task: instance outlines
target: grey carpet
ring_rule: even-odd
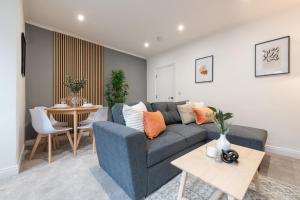
[[[32,161],[24,161],[22,172],[18,176],[6,179],[0,180],[0,200],[80,200],[129,200],[129,198],[117,184],[99,167],[96,155],[92,154],[90,145],[81,146],[76,159],[68,147],[64,148],[55,152],[53,163],[47,164],[47,153],[41,151],[36,155]],[[261,186],[262,190],[260,194],[255,191],[251,185],[244,199],[246,200],[259,199],[263,200],[267,199],[290,200],[300,200],[300,193],[297,187],[292,185],[281,183],[268,177],[261,177]],[[215,189],[189,175],[185,192],[185,196],[190,200],[203,200],[208,199]],[[179,186],[180,174],[146,199],[148,200],[175,200]],[[223,195],[223,200],[227,199]]]

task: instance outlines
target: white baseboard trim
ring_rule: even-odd
[[[25,144],[23,144],[21,151],[19,156],[17,165],[18,167],[18,174],[20,171],[21,165],[24,158],[24,156]]]
[[[0,169],[0,179],[9,177],[13,176],[18,175],[20,171],[21,165],[22,162],[24,157],[24,152],[25,146],[24,144],[21,150],[20,155],[18,159],[17,164],[9,167]]]
[[[290,148],[274,146],[270,145],[266,145],[266,152],[267,152],[275,154],[282,155],[298,159],[300,159],[300,152],[299,150],[291,149]]]

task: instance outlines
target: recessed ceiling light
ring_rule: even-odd
[[[78,14],[77,18],[80,22],[84,21],[85,17],[81,14]]]
[[[177,28],[178,30],[178,31],[182,32],[184,29],[185,28],[184,25],[180,24],[180,26],[179,24]]]
[[[147,42],[145,42],[144,45],[145,48],[148,48],[149,47],[149,43]]]

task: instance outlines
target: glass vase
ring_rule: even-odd
[[[216,144],[216,148],[220,151],[224,150],[225,151],[229,150],[231,145],[230,144],[230,143],[227,139],[225,134],[220,134],[220,138],[217,140]]]
[[[71,92],[71,100],[70,100],[72,108],[73,107],[78,107],[79,106],[81,101],[81,97],[79,96],[79,92]]]

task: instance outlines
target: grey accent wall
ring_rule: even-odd
[[[34,131],[32,130],[29,112],[28,109],[32,108],[36,106],[51,106],[53,101],[53,36],[53,32],[28,24],[27,23],[25,28],[26,38],[26,82],[25,80],[26,88],[26,139],[30,139],[34,137]]]
[[[38,106],[53,106],[53,32],[26,23],[26,39],[27,43],[26,50],[26,105],[27,112],[26,113],[26,139],[30,139],[34,138],[35,134],[32,128],[28,109]],[[112,69],[123,69],[129,83],[129,91],[128,102],[146,101],[147,97],[147,71],[146,60],[107,48],[104,48],[104,71],[105,83],[110,77]]]
[[[111,71],[114,69],[122,69],[125,73],[125,75],[128,81],[129,87],[129,93],[127,101],[128,102],[147,101],[147,65],[145,59],[140,58],[130,55],[117,51],[105,47],[104,52],[104,71],[105,83],[108,81],[111,75]]]

